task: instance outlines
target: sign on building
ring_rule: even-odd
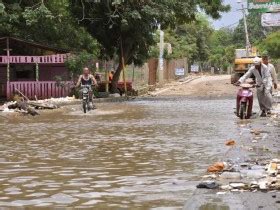
[[[193,65],[191,65],[191,72],[199,72],[199,65],[195,64]]]
[[[185,74],[185,69],[183,68],[176,68],[175,71],[175,75],[178,76],[184,76]]]
[[[263,27],[279,26],[280,26],[280,13],[265,13],[263,14],[262,15],[261,22]]]
[[[280,0],[248,0],[248,9],[251,10],[261,12],[275,12],[280,11]]]

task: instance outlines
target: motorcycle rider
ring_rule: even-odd
[[[272,107],[272,93],[271,95],[272,81],[271,74],[269,71],[268,67],[264,64],[262,63],[262,59],[256,56],[253,60],[254,64],[239,80],[236,84],[239,85],[245,82],[245,80],[249,78],[253,75],[254,75],[256,79],[257,91],[257,95],[259,103],[260,108],[262,112],[261,115],[263,117],[267,116],[267,113],[269,113]]]
[[[97,86],[97,82],[95,78],[91,73],[90,75],[90,71],[88,67],[84,67],[83,70],[83,74],[79,76],[78,83],[77,81],[76,88],[79,88],[81,84],[82,85]],[[89,93],[90,107],[93,108],[92,98],[93,94],[93,93],[92,89],[89,89]]]

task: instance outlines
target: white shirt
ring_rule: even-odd
[[[275,68],[273,64],[269,63],[267,66],[271,74],[273,84],[277,84],[278,82],[277,76]]]
[[[239,80],[239,82],[244,83],[246,79],[250,78],[253,74],[254,75],[256,80],[256,84],[259,86],[265,87],[268,90],[272,88],[272,77],[270,72],[265,64],[261,64],[261,76],[258,70],[253,65]]]

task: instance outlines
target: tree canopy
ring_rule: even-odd
[[[232,30],[224,28],[216,31],[211,35],[210,40],[210,46],[211,52],[209,58],[209,63],[212,65],[210,66],[226,68],[231,65],[234,59],[234,53],[236,46],[234,43]]]
[[[149,48],[156,43],[153,35],[157,28],[160,23],[162,29],[173,28],[177,25],[193,21],[196,19],[196,15],[199,11],[203,11],[208,15],[214,18],[219,18],[221,12],[229,11],[229,6],[224,5],[222,0],[211,1],[205,0],[193,1],[177,0],[173,1],[165,0],[143,1],[135,0],[125,1],[121,0],[109,1],[102,0],[96,1],[70,0],[70,7],[72,12],[77,19],[87,30],[91,35],[97,39],[102,46],[101,53],[104,58],[111,58],[117,54],[119,58],[119,66],[114,76],[111,87],[115,88],[122,68],[122,54],[124,59],[124,64],[129,64],[133,62],[137,64],[143,63],[149,55]]]
[[[38,0],[0,0],[0,36],[13,36],[22,38],[31,41],[40,42],[55,47],[77,51],[85,50],[90,53],[98,55],[98,49],[97,42],[83,27],[79,26],[69,11],[69,7],[68,0],[50,0],[46,1]]]
[[[271,33],[262,43],[262,49],[263,51],[267,51],[268,55],[269,55],[273,58],[279,59],[280,57],[280,31],[276,31],[278,32]]]
[[[208,58],[210,50],[209,45],[210,37],[213,31],[213,29],[208,20],[207,17],[200,14],[196,16],[196,21],[193,21],[187,24],[178,25],[176,28],[168,28],[165,32],[165,42],[171,44],[173,53],[167,56],[167,58],[178,58],[187,57],[190,62],[197,61],[204,61]]]

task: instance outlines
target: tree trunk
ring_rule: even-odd
[[[117,69],[116,69],[111,82],[110,91],[112,93],[119,93],[118,87],[118,83],[120,76],[120,75],[122,71],[122,63],[120,62]]]
[[[113,93],[119,93],[118,86],[119,76],[120,78],[121,73],[124,68],[124,67],[127,63],[132,53],[131,50],[132,50],[132,46],[129,44],[123,46],[123,48],[122,50],[120,46],[119,52],[120,50],[119,58],[119,62],[118,67],[115,72],[115,73],[111,82],[110,92]],[[123,64],[122,55],[124,58],[124,62]]]

